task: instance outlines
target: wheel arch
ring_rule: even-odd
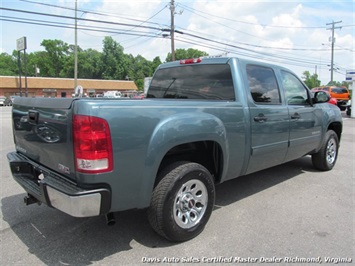
[[[340,142],[341,138],[342,130],[342,123],[340,122],[333,122],[331,123],[330,123],[327,129],[327,131],[330,130],[332,130],[337,134],[339,142]]]

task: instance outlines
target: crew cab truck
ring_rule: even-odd
[[[13,107],[13,131],[16,150],[7,155],[13,177],[26,190],[25,204],[42,203],[76,217],[106,215],[110,224],[114,223],[114,212],[132,209],[147,209],[149,223],[158,234],[172,241],[186,241],[198,235],[209,220],[215,202],[215,185],[231,179],[290,161],[310,154],[315,168],[324,171],[331,170],[336,163],[342,131],[342,121],[339,108],[327,103],[329,96],[320,90],[313,95],[297,76],[286,68],[244,59],[220,57],[181,60],[160,65],[155,72],[145,99],[141,101],[124,99],[80,98],[72,99],[16,98]]]

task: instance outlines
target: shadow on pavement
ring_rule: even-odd
[[[115,226],[107,226],[104,217],[82,218],[74,218],[44,205],[39,206],[35,205],[27,206],[23,205],[23,198],[25,194],[20,194],[1,199],[3,219],[8,223],[11,229],[24,244],[28,247],[28,251],[36,256],[46,265],[88,265],[102,260],[107,257],[117,253],[133,249],[140,245],[152,248],[173,246],[178,244],[169,242],[159,236],[151,229],[146,216],[146,210],[137,210],[115,213],[116,221]],[[229,205],[301,174],[305,171],[310,172],[314,171],[309,156],[289,163],[253,174],[228,181],[216,187],[216,209]]]

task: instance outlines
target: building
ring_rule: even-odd
[[[28,97],[60,97],[69,98],[73,97],[74,91],[74,79],[58,78],[28,77],[27,78],[27,93]],[[83,95],[90,97],[94,97],[98,94],[102,94],[107,91],[119,91],[124,95],[128,96],[134,94],[138,89],[133,81],[117,80],[105,80],[83,79],[78,79],[77,84],[83,88]],[[26,96],[26,81],[24,77],[21,78],[21,83],[19,76],[0,76],[0,96],[8,97],[14,95],[21,96],[19,95]]]

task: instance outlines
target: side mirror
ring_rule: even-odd
[[[325,103],[329,101],[330,99],[330,95],[323,91],[318,91],[316,92],[315,92],[314,96],[313,100],[314,98],[314,103]]]

